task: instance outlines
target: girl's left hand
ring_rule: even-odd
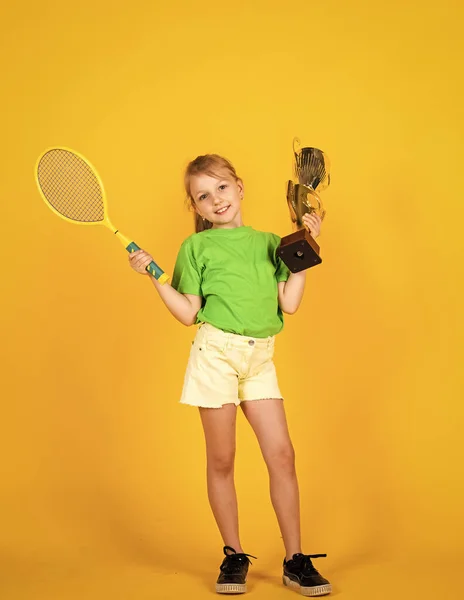
[[[314,213],[305,213],[302,218],[303,223],[310,233],[313,238],[317,238],[320,234],[322,220],[318,214]]]

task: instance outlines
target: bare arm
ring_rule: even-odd
[[[150,275],[149,276],[160,297],[172,315],[180,322],[184,325],[190,326],[195,323],[197,314],[201,308],[202,298],[199,296],[188,294],[181,294],[168,283],[161,286],[155,278]]]
[[[305,287],[306,279],[306,270],[298,273],[291,273],[287,281],[278,283],[278,299],[280,308],[284,313],[293,314],[297,311],[301,303]],[[318,237],[320,233],[321,219],[318,215],[306,213],[303,217],[303,223],[314,238]]]
[[[298,273],[291,273],[287,281],[278,283],[278,299],[281,310],[285,313],[290,314],[294,314],[300,306],[304,291],[306,279],[306,271],[302,271]]]
[[[201,308],[202,300],[201,296],[186,294],[181,294],[168,283],[161,285],[155,278],[148,274],[146,268],[152,260],[151,256],[143,250],[139,250],[129,255],[129,261],[132,268],[139,273],[148,276],[151,280],[161,299],[170,312],[178,321],[187,326],[192,326],[195,322],[197,314]]]

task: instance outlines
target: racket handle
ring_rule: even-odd
[[[169,278],[167,274],[153,261],[147,266],[146,270],[162,285],[167,282]],[[141,249],[136,243],[132,241],[126,248],[129,254]]]

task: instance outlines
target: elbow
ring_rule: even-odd
[[[297,305],[291,306],[293,305],[289,305],[281,304],[280,307],[283,313],[290,315],[292,315],[296,313],[298,309],[298,307]]]
[[[193,316],[191,315],[187,316],[180,320],[181,323],[187,327],[191,327],[192,326],[196,323],[197,314],[196,312]]]
[[[191,327],[195,322],[195,320],[187,319],[180,319],[178,320],[182,323],[181,324],[187,327]]]

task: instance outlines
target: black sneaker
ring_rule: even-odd
[[[288,561],[284,560],[283,567],[283,583],[290,588],[298,591],[305,596],[320,596],[330,594],[332,590],[332,587],[328,580],[321,576],[311,562],[312,558],[326,557],[326,554],[305,555],[301,554],[295,554],[292,559]]]
[[[216,585],[216,592],[223,594],[238,594],[247,592],[246,581],[249,565],[251,562],[248,557],[256,558],[254,556],[242,553],[237,553],[232,547],[226,546],[223,549],[225,557],[220,567],[220,573]]]

